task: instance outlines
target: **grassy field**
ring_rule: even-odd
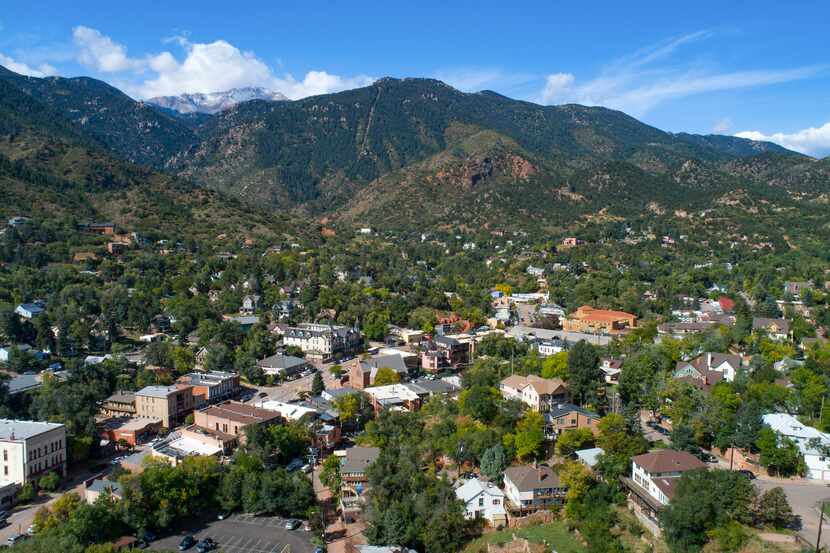
[[[510,529],[486,534],[471,543],[464,549],[464,553],[477,553],[485,550],[488,543],[503,544],[511,541],[514,534],[519,537],[527,539],[533,543],[548,543],[559,553],[585,553],[585,548],[567,528],[564,522],[558,521],[552,523],[518,529]]]

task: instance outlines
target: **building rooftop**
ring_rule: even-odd
[[[16,440],[24,440],[60,428],[64,428],[64,424],[43,422],[14,420],[8,419],[0,419],[0,440],[5,440],[9,441]]]
[[[175,385],[171,385],[169,386],[146,386],[134,394],[137,396],[141,396],[161,398],[166,398],[170,395],[177,392],[180,388]]]
[[[256,424],[269,421],[280,418],[280,414],[274,411],[237,402],[227,401],[203,409],[202,412],[210,416],[219,417],[227,419],[245,425]]]
[[[539,467],[535,468],[531,466],[523,465],[509,467],[504,471],[505,478],[509,478],[515,485],[519,491],[525,492],[540,488],[556,488],[562,486],[558,475],[553,469],[546,467]]]
[[[481,493],[484,492],[492,496],[504,498],[504,493],[494,484],[490,482],[480,480],[477,478],[473,478],[468,480],[462,485],[455,490],[456,497],[466,503],[473,499]]]
[[[183,376],[191,385],[198,386],[216,386],[236,377],[235,373],[223,371],[212,371],[204,373],[196,372],[189,373]]]
[[[7,385],[9,394],[12,395],[28,391],[40,387],[42,384],[42,376],[35,374],[25,374],[25,373],[14,377],[9,380]]]
[[[696,457],[687,452],[667,449],[663,449],[640,455],[633,457],[632,461],[650,473],[684,472],[696,469],[706,468],[706,465]]]
[[[92,481],[86,488],[88,490],[99,493],[111,492],[113,496],[123,497],[123,487],[118,482],[101,478],[99,478]]]
[[[305,359],[300,358],[293,356],[280,354],[276,354],[258,361],[257,365],[263,368],[281,369],[285,370],[306,364]]]
[[[301,405],[273,400],[265,400],[259,402],[258,407],[265,410],[275,412],[289,420],[298,420],[308,415],[316,417],[320,414],[317,409]]]
[[[599,456],[605,453],[603,449],[598,447],[593,447],[595,448],[590,448],[576,451],[575,454],[578,459],[587,466],[591,467],[595,466],[598,461]]]
[[[363,473],[369,465],[377,459],[380,454],[380,449],[375,447],[366,447],[356,446],[346,450],[346,455],[341,461],[341,473]]]
[[[117,392],[106,399],[105,402],[120,403],[131,404],[135,402],[135,392]]]

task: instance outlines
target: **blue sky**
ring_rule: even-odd
[[[725,2],[563,2],[445,1],[393,2],[329,1],[189,2],[67,2],[6,0],[0,10],[0,64],[31,75],[93,76],[108,81],[136,98],[187,92],[207,92],[248,85],[266,86],[294,98],[364,85],[381,76],[437,76],[463,90],[491,89],[513,97],[546,104],[572,102],[615,107],[667,131],[714,132],[766,138],[817,156],[830,154],[830,1],[733,1]]]

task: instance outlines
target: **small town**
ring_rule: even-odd
[[[268,247],[284,278],[264,271],[250,245],[213,255],[204,285],[181,282],[160,301],[132,301],[144,292],[112,282],[98,295],[89,283],[109,280],[103,271],[126,270],[148,254],[191,256],[110,223],[92,222],[74,230],[90,251],[71,254],[70,266],[86,284],[69,285],[49,296],[30,297],[2,312],[3,410],[30,416],[3,419],[2,539],[13,544],[84,516],[90,535],[111,535],[114,547],[238,551],[337,551],[370,553],[413,551],[413,541],[429,551],[581,550],[612,539],[625,549],[659,548],[678,540],[706,540],[697,527],[711,525],[716,540],[758,541],[788,551],[819,545],[823,500],[830,497],[830,418],[822,369],[830,359],[825,327],[817,318],[829,282],[787,280],[763,302],[716,284],[697,296],[677,294],[665,316],[648,309],[646,317],[598,304],[565,307],[553,301],[548,278],[571,271],[538,252],[511,281],[486,290],[486,307],[465,308],[455,292],[446,296],[450,310],[419,306],[404,316],[406,327],[370,310],[360,325],[341,324],[343,310],[320,295],[309,300],[307,279],[288,279],[284,266],[293,249]],[[374,277],[341,269],[331,272],[329,287],[374,290]],[[39,222],[20,216],[9,219],[6,233],[22,237]],[[567,257],[588,246],[584,240],[566,236],[556,250]],[[655,304],[655,291],[645,289],[639,301]],[[373,235],[358,230],[355,240],[376,241]]]

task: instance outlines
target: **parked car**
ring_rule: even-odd
[[[32,524],[27,528],[26,533],[30,536],[34,535],[36,530],[34,524]]]
[[[307,474],[313,471],[313,467],[311,464],[307,463],[301,467],[301,471]]]
[[[745,476],[750,480],[753,480],[757,478],[755,474],[751,471],[746,469],[742,469],[737,471],[739,473]]]
[[[8,511],[2,510],[0,510],[0,523],[4,523],[8,520],[9,516],[9,515]]]
[[[196,547],[198,553],[206,553],[215,549],[218,544],[211,538],[208,537],[203,539],[198,543]]]
[[[7,538],[7,541],[9,545],[14,545],[19,543],[25,540],[29,537],[25,534],[17,534],[11,536]]]
[[[145,540],[141,539],[138,539],[135,543],[135,547],[139,549],[146,549],[149,547],[149,543]]]
[[[196,543],[194,536],[188,535],[183,538],[179,544],[178,548],[180,551],[184,551],[194,546]]]
[[[232,513],[231,511],[220,511],[216,518],[219,520],[224,520],[230,517]]]
[[[293,460],[286,466],[286,470],[289,472],[293,472],[301,468],[304,464],[302,460],[298,458],[297,458]]]
[[[299,521],[295,519],[288,519],[285,523],[284,528],[287,530],[293,530],[297,529],[300,525]]]
[[[148,530],[143,531],[139,533],[139,538],[147,542],[151,542],[156,540],[158,538],[157,537],[153,532]]]

